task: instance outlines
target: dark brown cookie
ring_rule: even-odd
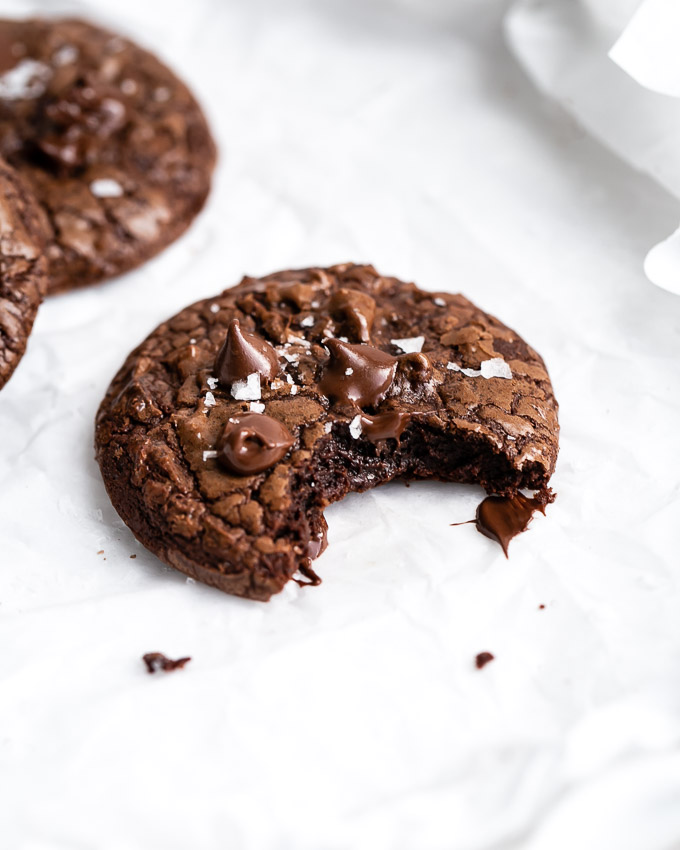
[[[80,20],[34,20],[0,22],[0,153],[26,178],[48,215],[51,226],[48,250],[50,265],[49,292],[63,291],[98,281],[137,267],[183,233],[207,198],[216,151],[202,111],[185,85],[154,56],[122,37]]]
[[[24,353],[30,332],[47,284],[47,264],[45,256],[45,242],[46,224],[43,212],[17,173],[0,159],[0,389],[7,382]]]
[[[557,405],[543,361],[518,335],[459,295],[426,292],[393,278],[381,277],[372,267],[348,265],[292,271],[244,281],[216,297],[192,305],[159,327],[127,360],[109,389],[97,416],[96,450],[106,486],[116,509],[141,542],[167,563],[200,580],[235,594],[265,601],[293,577],[313,577],[309,563],[323,549],[325,534],[324,508],[352,490],[363,491],[399,476],[479,483],[491,493],[514,496],[520,488],[546,489],[558,452]]]

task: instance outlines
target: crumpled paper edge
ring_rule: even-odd
[[[633,167],[644,171],[680,199],[680,182],[672,180],[643,157],[636,157],[626,150],[625,140],[617,142],[607,135],[606,127],[599,125],[591,103],[590,109],[576,97],[561,90],[563,77],[580,59],[572,54],[573,43],[578,42],[581,60],[607,56],[626,76],[611,76],[602,87],[602,96],[647,113],[638,120],[649,120],[650,110],[660,114],[657,105],[649,102],[659,93],[675,97],[680,96],[680,53],[671,51],[671,34],[675,37],[679,29],[673,24],[680,21],[680,6],[671,6],[676,0],[647,0],[630,18],[618,36],[613,35],[614,45],[607,50],[607,27],[587,3],[557,0],[516,0],[506,14],[504,25],[505,38],[510,50],[538,89],[558,101],[600,142]],[[645,275],[654,285],[680,296],[680,228],[649,250],[643,265]],[[546,68],[536,59],[536,49],[550,42],[552,67]],[[629,85],[631,79],[638,85],[638,95],[632,100]],[[590,86],[587,95],[590,99],[595,86]],[[677,109],[676,103],[668,101],[669,107]],[[650,50],[654,50],[654,60],[650,61]]]

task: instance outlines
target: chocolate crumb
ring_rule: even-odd
[[[170,672],[184,667],[191,659],[191,657],[185,657],[175,660],[170,659],[162,653],[156,652],[145,654],[142,659],[150,675],[160,670],[164,672]]]
[[[476,657],[475,662],[477,669],[481,669],[489,663],[494,660],[494,655],[487,651],[479,653]]]
[[[545,609],[546,606],[543,604],[539,604],[538,609],[541,610]]]
[[[138,556],[136,554],[132,554],[131,556],[130,554],[130,559],[134,559]]]

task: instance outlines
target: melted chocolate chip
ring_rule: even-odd
[[[500,544],[507,558],[509,542],[520,533],[526,530],[535,512],[540,511],[545,514],[546,497],[529,498],[518,492],[515,496],[509,497],[490,496],[484,499],[477,509],[475,523],[479,532]]]
[[[294,437],[281,422],[264,414],[246,413],[229,420],[218,445],[218,461],[229,471],[238,475],[252,475],[264,471],[283,458],[294,442]]]
[[[185,657],[175,660],[170,659],[162,653],[156,652],[145,654],[142,658],[149,674],[155,673],[156,671],[171,672],[177,669],[182,669],[191,659],[191,657]]]
[[[298,571],[305,580],[298,578],[293,579],[300,587],[309,586],[319,586],[322,582],[321,578],[315,573],[311,566],[311,559],[308,558],[300,564]]]
[[[485,651],[478,654],[475,659],[475,662],[477,669],[481,669],[485,666],[495,658],[493,654],[489,652]]]
[[[331,316],[341,322],[343,331],[347,331],[347,335],[357,339],[362,343],[368,343],[375,315],[376,305],[375,300],[368,294],[352,289],[340,288],[331,297],[328,307]]]
[[[328,545],[327,532],[325,528],[324,528],[318,537],[310,539],[306,548],[306,556],[309,561],[313,560],[320,556],[327,547]]]
[[[328,546],[327,532],[324,527],[321,532],[315,537],[309,540],[305,548],[306,556],[299,566],[298,571],[303,578],[292,578],[299,586],[317,586],[323,583],[321,579],[312,568],[312,561],[316,559]]]
[[[398,440],[410,421],[410,415],[408,412],[388,411],[371,416],[366,414],[361,414],[362,435],[371,441],[375,441],[389,439],[396,439]]]
[[[280,367],[278,357],[273,347],[264,339],[254,334],[242,330],[238,319],[233,319],[229,324],[225,341],[217,356],[215,364],[216,375],[221,385],[228,388],[233,382],[246,380],[249,375],[255,373],[268,380],[272,379],[278,374]]]
[[[343,342],[337,339],[329,339],[326,344],[330,352],[330,360],[326,365],[319,385],[322,392],[326,394],[331,400],[355,404],[361,407],[375,405],[383,399],[394,378],[397,362],[396,358],[374,347],[363,344],[356,345]]]

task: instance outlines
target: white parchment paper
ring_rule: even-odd
[[[652,179],[630,169],[536,92],[504,44],[504,2],[408,3],[294,0],[151,2],[103,0],[89,10],[158,51],[192,82],[213,122],[222,155],[210,204],[186,236],[143,269],[100,287],[49,300],[41,309],[27,355],[0,400],[0,844],[18,850],[492,850],[499,848],[666,850],[680,846],[680,460],[678,448],[680,313],[678,298],[648,285],[640,268],[647,247],[673,228],[678,203]],[[108,503],[92,453],[93,417],[109,380],[129,350],[169,314],[250,274],[351,258],[431,288],[462,292],[521,332],[546,357],[561,406],[561,454],[554,482],[559,500],[511,545],[509,561],[471,526],[449,527],[472,516],[481,492],[472,487],[397,484],[347,500],[328,511],[330,547],[315,566],[325,581],[319,589],[290,588],[267,605],[230,598],[167,569],[137,544]],[[182,672],[148,677],[139,657],[152,650],[194,658]],[[497,656],[482,672],[473,663],[481,650]],[[28,12],[30,4],[2,3],[0,7]]]

